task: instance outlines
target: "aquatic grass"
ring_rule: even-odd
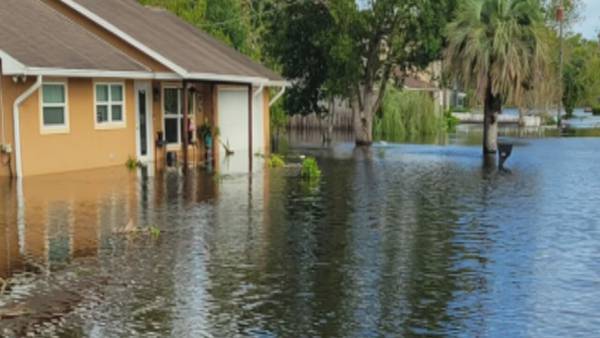
[[[154,226],[151,226],[148,228],[148,232],[152,238],[156,239],[160,236],[161,232],[161,231],[158,227]]]
[[[302,161],[301,170],[301,177],[306,180],[315,180],[320,178],[321,176],[321,171],[315,158],[313,157],[307,157]]]
[[[268,162],[269,167],[274,168],[280,168],[285,166],[285,162],[282,156],[277,154],[273,154],[269,157]]]
[[[134,170],[138,168],[143,168],[144,166],[144,164],[136,159],[132,157],[129,157],[126,162],[125,165],[129,170]]]
[[[376,118],[374,122],[374,135],[376,139],[394,141],[399,141],[435,135],[445,130],[447,123],[436,112],[435,104],[432,98],[426,93],[401,91],[396,88],[389,88],[385,95],[380,114]]]

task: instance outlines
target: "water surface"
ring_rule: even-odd
[[[292,170],[269,170],[249,176],[231,175],[216,177],[197,171],[185,176],[175,171],[149,175],[118,168],[24,179],[23,186],[0,182],[0,276],[23,281],[0,298],[0,312],[20,302],[31,308],[20,323],[17,319],[1,319],[0,327],[35,332],[37,336],[86,337],[230,337],[397,337],[401,336],[532,337],[596,336],[600,330],[600,166],[600,138],[508,138],[517,145],[505,172],[482,160],[476,136],[450,136],[444,145],[377,145],[370,149],[355,149],[350,143],[339,143],[328,149],[318,149],[299,137],[292,141],[292,153],[316,155],[324,173],[319,183],[303,184]],[[128,225],[160,229],[160,235],[119,233]]]

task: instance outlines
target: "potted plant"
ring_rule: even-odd
[[[211,125],[208,121],[209,120],[205,119],[204,123],[200,126],[197,128],[198,138],[203,141],[204,144],[207,150],[212,148],[213,140],[213,129]]]

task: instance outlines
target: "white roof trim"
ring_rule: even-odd
[[[207,73],[189,73],[186,79],[195,80],[220,81],[226,82],[241,83],[256,84],[260,84],[268,82],[268,79],[264,78],[256,77],[245,76],[231,75],[226,75]]]
[[[3,71],[3,75],[23,75],[26,69],[26,66],[5,52],[0,49],[0,59],[2,59]]]
[[[288,88],[292,86],[291,82],[287,81],[272,81],[268,80],[266,84],[267,86],[276,87],[284,87]]]
[[[207,73],[197,73],[189,72],[185,69],[144,44],[101,17],[79,4],[73,0],[61,0],[61,2],[94,22],[156,60],[168,68],[172,69],[179,76],[184,79],[195,80],[218,81],[228,82],[270,85],[271,81],[267,78],[246,76],[230,75],[223,75]],[[289,83],[284,81],[275,81],[273,86],[289,86]]]
[[[188,75],[188,71],[183,68],[147,46],[107,21],[81,5],[72,0],[60,0],[65,4],[82,15],[93,21],[99,25],[148,55],[155,59],[162,64],[176,72],[179,76],[185,77]]]
[[[158,73],[146,71],[115,71],[105,70],[83,69],[46,68],[42,67],[28,67],[23,75],[36,75],[49,76],[72,77],[99,78],[115,78],[138,79],[157,79]],[[175,74],[160,73],[161,77],[164,79],[181,79]]]

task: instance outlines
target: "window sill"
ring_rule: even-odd
[[[124,129],[126,128],[126,124],[125,122],[122,122],[118,123],[99,123],[101,124],[96,123],[95,125],[95,129],[98,130],[111,130]]]
[[[42,127],[41,131],[40,129],[40,134],[43,135],[51,135],[64,134],[68,134],[70,133],[70,129],[67,127]]]

